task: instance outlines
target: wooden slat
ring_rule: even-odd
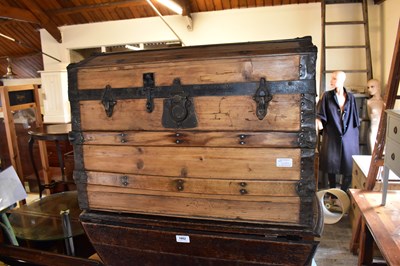
[[[56,14],[61,14],[63,15],[75,13],[83,13],[91,11],[92,12],[97,12],[102,9],[112,9],[124,7],[134,7],[146,5],[146,1],[144,0],[125,0],[121,1],[117,1],[113,2],[109,1],[100,3],[92,4],[83,4],[70,7],[68,7],[57,9],[52,9],[48,10],[49,13]]]
[[[143,87],[143,73],[155,73],[155,86],[171,86],[174,78],[180,78],[182,84],[205,84],[235,82],[258,81],[263,77],[268,79],[268,81],[295,80],[299,79],[299,56],[283,56],[278,58],[272,57],[245,59],[206,60],[206,61],[201,60],[190,62],[165,62],[169,66],[160,68],[160,64],[148,63],[143,63],[139,64],[126,58],[123,63],[116,65],[110,62],[112,65],[105,67],[98,67],[94,69],[81,69],[78,74],[79,90],[104,88],[107,84],[114,88],[123,87]],[[128,57],[133,60],[133,57]],[[160,60],[163,58],[156,58]]]
[[[242,200],[230,200],[214,198],[199,198],[145,195],[124,193],[107,191],[105,187],[95,186],[87,186],[89,207],[94,210],[110,210],[110,202],[112,202],[112,210],[115,211],[172,216],[196,218],[216,219],[238,221],[258,222],[263,223],[272,221],[293,224],[299,223],[299,216],[300,206],[298,198],[293,198],[294,202],[287,202],[287,198],[276,197],[277,201],[271,201],[271,197],[265,197],[265,202],[255,201],[251,202]]]
[[[141,193],[145,190],[155,195],[161,192],[175,192],[176,196],[184,194],[188,197],[199,197],[194,194],[209,195],[230,195],[243,196],[255,201],[254,196],[262,196],[261,200],[265,200],[265,197],[271,196],[290,197],[298,197],[296,190],[297,181],[280,181],[276,180],[270,181],[246,180],[230,180],[210,179],[188,178],[182,178],[148,175],[124,175],[112,173],[98,172],[93,172],[89,171],[87,174],[88,178],[87,182],[89,186],[93,185],[112,186],[120,189],[114,190],[123,192],[125,188],[134,189],[136,194]]]
[[[278,180],[300,180],[300,149],[282,149],[262,148],[252,149],[230,148],[204,148],[188,147],[184,148],[176,147],[155,147],[97,146],[91,145],[89,146],[83,145],[83,153],[86,170],[97,171],[102,171],[131,174],[156,175],[175,177],[188,177],[230,179],[248,180],[253,179],[265,180],[274,178]],[[292,167],[280,167],[276,165],[278,158],[287,158],[292,160]]]
[[[18,8],[12,7],[6,7],[8,8],[1,7],[0,10],[0,17],[3,18],[8,18],[10,19],[23,21],[33,23],[39,23],[39,22],[35,16],[30,12],[26,10]]]
[[[162,132],[156,131],[139,131],[117,132],[83,132],[84,145],[117,145],[130,146],[134,145],[145,146],[193,146],[216,147],[241,147],[245,148],[252,147],[299,147],[298,139],[300,135],[296,132],[212,132],[203,132],[177,130],[173,132],[167,131]]]
[[[264,196],[243,194],[243,195],[206,194],[198,193],[170,192],[172,191],[159,191],[140,189],[125,188],[123,189],[115,187],[109,186],[89,184],[88,189],[89,194],[95,191],[101,193],[117,193],[129,195],[152,196],[156,197],[169,198],[196,199],[208,200],[209,199],[214,200],[237,201],[241,201],[246,202],[250,204],[253,202],[263,202],[293,204],[298,204],[300,200],[299,197],[292,197],[272,196],[262,195]],[[114,205],[108,207],[112,210],[114,209]]]
[[[300,95],[287,95],[274,95],[272,100],[269,105],[267,115],[263,120],[259,120],[255,114],[256,108],[256,103],[251,96],[213,97],[196,97],[194,100],[194,107],[197,118],[198,126],[193,130],[226,131],[266,131],[270,130],[279,131],[300,131]],[[82,101],[80,106],[81,120],[81,127],[83,131],[106,130],[112,131],[119,130],[166,130],[162,125],[163,99],[154,99],[154,109],[152,113],[147,113],[145,108],[146,104],[146,99],[137,99],[135,100],[119,100],[115,106],[112,117],[107,117],[103,106],[100,101]]]

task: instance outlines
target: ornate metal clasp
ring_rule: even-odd
[[[107,85],[104,90],[102,97],[101,103],[103,104],[107,117],[111,117],[112,116],[114,107],[117,103],[113,96],[111,86],[109,85]]]
[[[192,100],[183,90],[181,86],[180,79],[176,78],[173,83],[173,95],[169,98],[164,100],[164,104],[162,120],[162,125],[166,128],[192,128],[197,126],[197,120]]]
[[[272,99],[272,96],[268,90],[265,78],[261,78],[259,87],[256,92],[256,93],[253,98],[255,101],[257,105],[256,110],[256,114],[259,120],[264,120],[262,119],[266,116],[269,103]]]

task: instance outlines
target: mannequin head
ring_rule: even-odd
[[[342,88],[346,79],[346,74],[342,71],[336,71],[334,72],[333,72],[331,77],[330,84],[332,88]]]
[[[373,97],[375,96],[380,97],[381,95],[381,91],[379,81],[375,79],[372,79],[368,81],[367,85],[368,93]]]

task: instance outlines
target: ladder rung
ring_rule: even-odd
[[[326,46],[325,49],[352,49],[369,48],[365,45],[350,45],[346,46]]]
[[[363,69],[357,70],[345,70],[341,69],[343,70],[339,70],[344,72],[347,73],[368,73],[368,70]],[[327,71],[323,71],[323,73],[332,73],[336,71],[340,71],[338,70],[325,70]]]
[[[353,25],[366,24],[366,21],[334,21],[330,22],[325,22],[326,27],[327,26],[338,25]]]

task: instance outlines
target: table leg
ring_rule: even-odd
[[[32,137],[30,137],[29,142],[29,152],[30,158],[34,172],[36,178],[39,191],[39,197],[42,198],[42,193],[44,189],[44,188],[41,183],[40,178],[37,167],[36,166],[33,153],[34,138]]]
[[[14,232],[6,214],[5,213],[1,213],[1,220],[0,224],[3,228],[7,235],[12,245],[18,246],[19,245],[14,233]]]
[[[60,145],[58,140],[55,140],[56,147],[58,158],[59,164],[60,164],[62,180],[63,181],[65,182],[66,181],[65,179],[64,166],[64,162],[61,150]]]
[[[373,238],[363,218],[362,217],[361,226],[360,238],[359,249],[358,264],[359,266],[364,265],[369,265],[372,263],[373,259]]]
[[[382,191],[382,200],[381,205],[385,207],[387,194],[388,189],[389,173],[390,169],[386,166],[384,166],[383,184]]]
[[[69,210],[63,210],[65,211],[61,211],[60,213],[62,220],[62,226],[64,234],[65,240],[66,251],[67,255],[74,256],[75,256],[75,252],[73,240],[72,232],[69,214]]]
[[[40,157],[42,166],[43,175],[44,183],[46,187],[44,188],[51,188],[55,185],[50,183],[50,171],[49,167],[47,151],[46,142],[41,140],[38,140],[38,144],[40,153]]]

